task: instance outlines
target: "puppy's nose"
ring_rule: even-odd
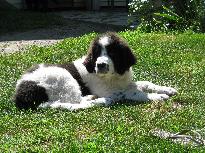
[[[97,63],[97,67],[99,70],[103,70],[106,69],[107,65],[108,64],[102,63],[98,64]]]

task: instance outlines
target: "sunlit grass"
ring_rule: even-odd
[[[92,33],[81,37],[67,39],[54,46],[48,47],[33,47],[24,53],[18,53],[6,55],[0,55],[0,119],[0,152],[46,152],[50,151],[57,152],[137,152],[203,152],[205,148],[201,147],[197,148],[190,146],[185,146],[151,136],[149,131],[156,128],[160,128],[168,131],[177,132],[183,129],[202,129],[205,125],[204,104],[205,94],[205,49],[204,51],[205,37],[203,34],[192,34],[188,33],[182,34],[149,34],[127,31],[119,34],[126,39],[133,50],[138,59],[138,63],[133,67],[135,80],[148,80],[158,84],[170,86],[177,88],[179,93],[178,95],[163,103],[155,102],[145,104],[133,105],[118,104],[111,107],[105,107],[93,108],[76,112],[70,112],[66,110],[54,110],[50,109],[40,110],[33,112],[28,111],[24,112],[17,110],[12,102],[12,96],[14,92],[16,82],[25,69],[36,63],[60,63],[69,62],[85,55],[90,42],[94,38],[96,34]]]

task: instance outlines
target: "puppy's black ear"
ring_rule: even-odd
[[[83,64],[86,68],[89,73],[94,73],[95,71],[95,65],[93,61],[92,54],[93,53],[89,53],[86,58],[84,62],[83,63]]]
[[[119,64],[118,67],[118,73],[120,74],[124,74],[127,70],[128,72],[129,68],[135,64],[136,64],[136,58],[132,52],[130,48],[127,44],[123,43],[119,43],[121,44],[117,45],[120,52],[120,57],[121,55],[120,59],[121,59]]]
[[[98,37],[94,39],[89,48],[88,54],[84,62],[82,63],[84,64],[86,68],[89,73],[94,73],[95,71],[95,66],[97,58],[100,56],[101,52],[101,47],[98,43],[98,39],[99,39]]]
[[[129,46],[125,40],[115,33],[111,32],[110,32],[106,35],[109,35],[112,41],[111,40],[111,44],[106,47],[108,52],[108,54],[111,58],[114,64],[115,71],[119,74],[122,75],[127,71],[128,71],[130,67],[136,63],[136,59]]]
[[[115,36],[111,45],[107,46],[108,53],[113,61],[115,70],[118,74],[122,75],[123,74],[127,71],[128,71],[130,67],[136,63],[136,59],[130,48],[126,42],[119,37],[117,36]]]
[[[122,45],[121,48],[123,52],[123,54],[125,58],[124,59],[124,63],[123,61],[124,65],[124,69],[128,69],[129,68],[135,64],[136,64],[137,59],[136,58],[132,52],[129,46],[127,45]]]

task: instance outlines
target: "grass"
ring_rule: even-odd
[[[44,28],[56,25],[64,25],[66,21],[61,17],[52,13],[47,13],[35,12],[27,11],[11,10],[7,9],[9,10],[0,10],[0,35],[3,34],[10,32],[19,32],[36,29],[40,28]]]
[[[150,103],[133,105],[119,104],[109,107],[97,107],[85,110],[75,112],[71,112],[64,110],[41,109],[35,112],[29,111],[21,111],[17,110],[12,102],[11,98],[14,92],[16,82],[25,69],[36,63],[62,63],[74,60],[86,54],[89,42],[97,35],[93,33],[80,37],[67,39],[57,45],[49,47],[31,47],[26,53],[18,53],[6,55],[0,55],[0,84],[0,152],[46,152],[50,151],[55,152],[147,152],[204,152],[204,147],[185,146],[155,137],[150,134],[150,130],[158,128],[173,132],[178,132],[184,129],[203,129],[205,125],[205,106],[204,102],[205,96],[205,57],[204,45],[205,43],[205,36],[201,34],[183,33],[185,34],[166,34],[154,33],[148,34],[128,31],[120,33],[128,42],[138,59],[138,63],[133,67],[135,80],[148,80],[158,84],[176,87],[179,93],[178,95],[163,103],[155,102]],[[174,107],[175,104],[181,107]]]

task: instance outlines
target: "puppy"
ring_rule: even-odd
[[[133,82],[132,75],[132,66],[136,63],[136,59],[127,43],[115,33],[109,32],[98,36],[92,41],[87,55],[70,63],[53,65],[49,64],[40,64],[33,67],[23,74],[17,82],[15,96],[14,100],[16,105],[19,109],[36,109],[39,107],[64,108],[70,110],[84,109],[98,105],[109,105],[116,101],[128,100],[141,102],[150,101],[163,101],[176,94],[177,92],[174,88],[156,85],[147,81],[143,81]]]

